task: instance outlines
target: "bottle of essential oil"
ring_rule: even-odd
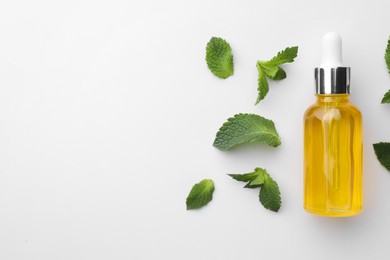
[[[341,37],[335,33],[327,33],[323,39],[323,51],[321,67],[315,69],[316,93],[317,102],[307,109],[304,118],[304,206],[305,210],[311,213],[323,216],[336,217],[352,216],[360,213],[362,209],[362,117],[358,108],[349,102],[350,86],[350,67],[342,66],[342,44]]]

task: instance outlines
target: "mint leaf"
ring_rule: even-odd
[[[263,184],[265,179],[264,180],[264,175],[266,172],[265,170],[260,168],[256,168],[255,171],[255,172],[257,175],[256,177],[249,182],[243,187],[248,188],[252,188],[259,187]]]
[[[286,78],[286,73],[282,68],[278,67],[278,69],[275,75],[274,76],[270,76],[271,79],[276,80],[281,80],[285,78]]]
[[[259,198],[260,203],[267,209],[277,212],[280,208],[281,204],[281,198],[279,188],[277,184],[270,176],[265,169],[259,168],[255,168],[254,172],[243,174],[227,174],[234,179],[238,181],[248,182],[243,188],[256,188],[260,187]]]
[[[386,64],[387,65],[388,73],[390,73],[390,37],[388,40],[387,47],[385,53],[385,57],[384,55]]]
[[[212,37],[208,43],[206,47],[206,60],[208,67],[212,73],[216,76],[220,78],[225,79],[233,74],[234,72],[232,51],[230,45],[224,39],[217,37]]]
[[[281,198],[279,188],[277,183],[270,177],[268,173],[264,173],[264,182],[261,188],[259,195],[259,200],[264,207],[277,213],[281,206]]]
[[[269,60],[268,62],[258,61],[257,64],[257,66],[259,73],[262,72],[267,76],[270,78],[271,78],[275,77],[278,72],[280,68],[279,66],[272,64],[269,63]]]
[[[297,56],[298,51],[298,47],[296,46],[292,47],[288,47],[284,50],[280,52],[268,62],[269,65],[274,64],[272,65],[277,66],[286,63],[290,63],[294,61],[294,60]]]
[[[386,92],[381,102],[382,104],[389,103],[390,103],[390,90],[387,92]]]
[[[269,88],[268,82],[266,76],[271,79],[276,80],[281,80],[287,77],[286,73],[280,66],[280,65],[293,62],[297,56],[298,50],[298,46],[289,47],[279,53],[269,61],[257,61],[256,65],[258,70],[258,96],[255,105],[257,105],[260,101],[264,99],[268,92]]]
[[[281,143],[279,136],[275,128],[274,123],[270,120],[255,114],[238,114],[233,117],[228,119],[221,127],[217,133],[213,145],[217,148],[221,150],[227,150],[240,144],[256,142],[257,143],[265,143],[273,147],[278,147]]]
[[[386,142],[382,142],[374,144],[373,145],[378,161],[389,171],[390,171],[390,143]]]
[[[238,181],[247,182],[249,182],[243,187],[246,188],[253,188],[260,187],[262,183],[263,185],[264,180],[264,176],[265,170],[261,168],[256,168],[255,167],[254,172],[243,174],[228,174],[229,176]]]
[[[259,173],[253,172],[252,173],[240,174],[228,174],[229,176],[238,181],[247,182],[252,180],[256,178],[258,174]]]
[[[213,194],[214,190],[214,182],[209,179],[205,179],[200,182],[194,185],[191,190],[186,200],[186,202],[187,210],[196,209],[200,208],[208,204],[212,199]]]
[[[258,69],[258,89],[258,96],[256,101],[255,104],[256,106],[261,100],[265,99],[264,98],[267,94],[269,90],[269,87],[268,82],[266,78],[265,74],[262,69]]]

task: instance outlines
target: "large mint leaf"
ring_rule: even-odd
[[[222,126],[217,133],[215,140],[213,145],[221,150],[227,150],[235,146],[240,144],[256,142],[257,143],[265,143],[273,147],[278,147],[281,143],[279,136],[275,128],[274,123],[270,120],[255,114],[238,114],[233,117],[228,119]]]

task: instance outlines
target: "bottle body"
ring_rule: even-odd
[[[317,102],[307,109],[304,118],[304,206],[305,210],[311,213],[324,216],[337,217],[343,217],[355,215],[361,212],[362,208],[362,155],[363,151],[362,138],[362,117],[360,112],[353,104],[349,103],[349,94],[317,94]]]

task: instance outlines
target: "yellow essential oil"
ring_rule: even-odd
[[[341,38],[336,34],[330,33],[324,36],[324,54],[332,57],[325,57],[325,66],[316,69],[316,78],[317,102],[307,109],[304,118],[304,209],[311,213],[323,216],[336,217],[352,216],[360,213],[362,209],[362,119],[359,109],[349,102],[349,83],[350,67],[341,67]],[[337,55],[331,55],[332,51]]]
[[[304,207],[308,212],[325,216],[350,216],[358,214],[362,209],[362,119],[360,111],[353,105],[349,101],[349,95],[345,94],[323,95],[318,94],[317,97],[317,102],[306,111],[304,119],[304,152],[305,188]]]

